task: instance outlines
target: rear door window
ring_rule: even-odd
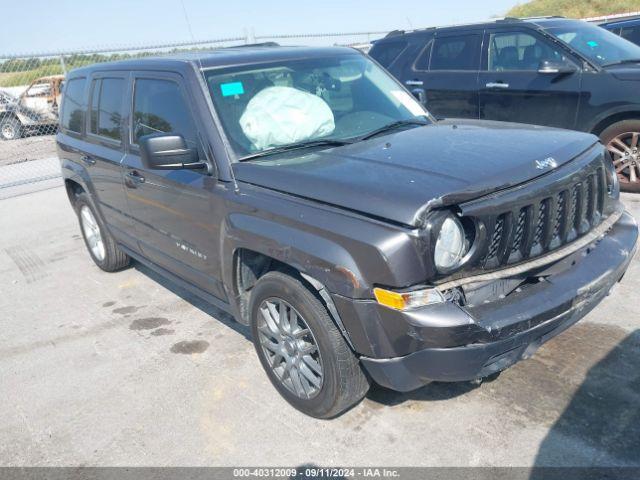
[[[431,54],[430,70],[478,70],[480,61],[480,52],[481,36],[477,34],[441,37],[436,37]]]
[[[84,121],[84,113],[83,98],[86,81],[84,77],[70,79],[65,88],[62,111],[61,124],[63,129],[75,133],[82,133],[82,128]]]
[[[375,45],[370,54],[379,64],[386,68],[390,66],[398,57],[407,46],[407,41],[403,40],[399,40],[395,41],[392,41],[380,43]]]
[[[90,112],[90,133],[112,140],[121,141],[121,136],[122,116],[121,112],[122,102],[125,91],[125,83],[123,78],[100,78],[93,81],[92,94]]]

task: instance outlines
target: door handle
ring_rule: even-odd
[[[127,173],[126,176],[128,181],[126,182],[129,187],[135,188],[136,186],[145,182],[145,178],[138,173],[138,172],[134,170]]]
[[[419,80],[408,80],[404,83],[408,86],[423,86],[423,81]]]
[[[82,161],[87,165],[92,166],[90,165],[95,165],[96,161],[95,159],[87,155],[83,155],[81,158]]]
[[[508,83],[496,82],[490,82],[486,84],[486,88],[494,88],[507,89],[509,88],[509,84]]]

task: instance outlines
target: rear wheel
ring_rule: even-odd
[[[3,140],[12,140],[20,138],[22,134],[22,126],[18,119],[12,116],[8,116],[0,121],[0,137]]]
[[[110,272],[119,270],[129,265],[130,261],[130,257],[120,250],[110,233],[107,230],[97,214],[88,195],[84,192],[77,195],[74,205],[79,219],[82,234],[86,245],[91,257],[98,267],[105,271]]]
[[[306,414],[318,418],[331,418],[341,413],[360,401],[369,389],[369,383],[358,360],[333,322],[324,306],[312,292],[298,279],[281,272],[270,272],[259,279],[252,291],[250,308],[253,342],[260,361],[271,382],[282,396],[294,407]]]
[[[600,137],[602,141],[606,146],[612,157],[613,163],[619,179],[621,190],[629,192],[640,192],[640,120],[626,120],[614,124],[603,131]]]

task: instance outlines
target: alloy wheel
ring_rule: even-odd
[[[287,389],[300,398],[305,399],[310,399],[316,396],[322,387],[323,381],[323,372],[322,361],[316,340],[305,320],[288,302],[278,298],[268,298],[260,304],[257,325],[260,345],[270,367],[272,371],[278,379]]]
[[[87,205],[83,205],[80,210],[80,219],[83,231],[88,245],[95,258],[100,262],[104,261],[106,253],[104,243],[100,229],[100,228],[91,210]]]
[[[3,138],[7,140],[12,140],[16,138],[16,129],[13,124],[12,124],[8,122],[2,125],[1,133]]]
[[[640,132],[627,132],[614,137],[606,147],[612,156],[613,164],[621,184],[634,185],[640,184],[640,147],[639,143],[640,137]]]

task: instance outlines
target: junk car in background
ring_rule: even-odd
[[[64,77],[62,74],[37,78],[20,95],[15,96],[6,91],[0,91],[0,139],[5,140],[11,140],[19,138],[26,132],[56,133],[58,120],[58,110]]]

